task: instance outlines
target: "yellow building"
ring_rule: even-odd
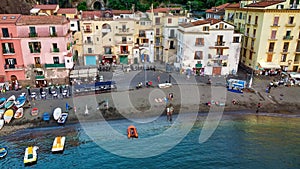
[[[78,19],[78,13],[77,8],[59,8],[57,11],[57,15],[61,15],[64,16],[69,19]]]
[[[232,4],[226,7],[225,14],[225,20],[235,25],[237,30],[243,33],[241,56],[240,60],[242,64],[261,73],[270,73],[271,70],[281,69],[285,71],[299,71],[300,49],[300,21],[300,14],[299,5],[295,4],[291,5],[289,0],[287,1],[263,1],[259,2],[243,1],[237,4]]]
[[[36,4],[38,5],[34,5],[34,6],[30,11],[31,14],[36,15],[52,15],[56,14],[57,10],[58,12],[59,7],[60,6],[56,4],[50,5],[42,5]]]

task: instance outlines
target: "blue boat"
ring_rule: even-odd
[[[5,103],[4,107],[7,109],[11,108],[15,103],[15,99],[16,99],[14,95],[13,95],[9,97]]]
[[[2,147],[1,149],[0,147],[0,158],[2,158],[6,156],[8,152],[7,148],[6,147]]]
[[[22,107],[25,103],[26,101],[26,97],[22,95],[20,96],[16,99],[15,107],[16,106],[18,108]]]
[[[3,108],[6,102],[6,98],[2,97],[4,98],[0,98],[0,108]]]
[[[46,111],[43,115],[43,121],[47,121],[46,122],[50,121],[50,114],[47,112]]]

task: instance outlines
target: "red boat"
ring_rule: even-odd
[[[131,125],[130,125],[127,130],[128,139],[129,138],[138,138],[138,134],[135,126]]]

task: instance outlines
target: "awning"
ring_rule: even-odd
[[[280,65],[277,64],[272,62],[259,62],[260,67],[266,69],[281,69]]]

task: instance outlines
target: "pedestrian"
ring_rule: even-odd
[[[260,101],[257,106],[256,114],[257,113],[258,113],[261,106],[261,105]]]
[[[43,92],[43,88],[41,87],[40,87],[40,94],[41,96]]]
[[[158,83],[160,83],[160,76],[157,76]]]
[[[28,96],[32,96],[31,95],[30,87],[27,88],[28,94]]]

